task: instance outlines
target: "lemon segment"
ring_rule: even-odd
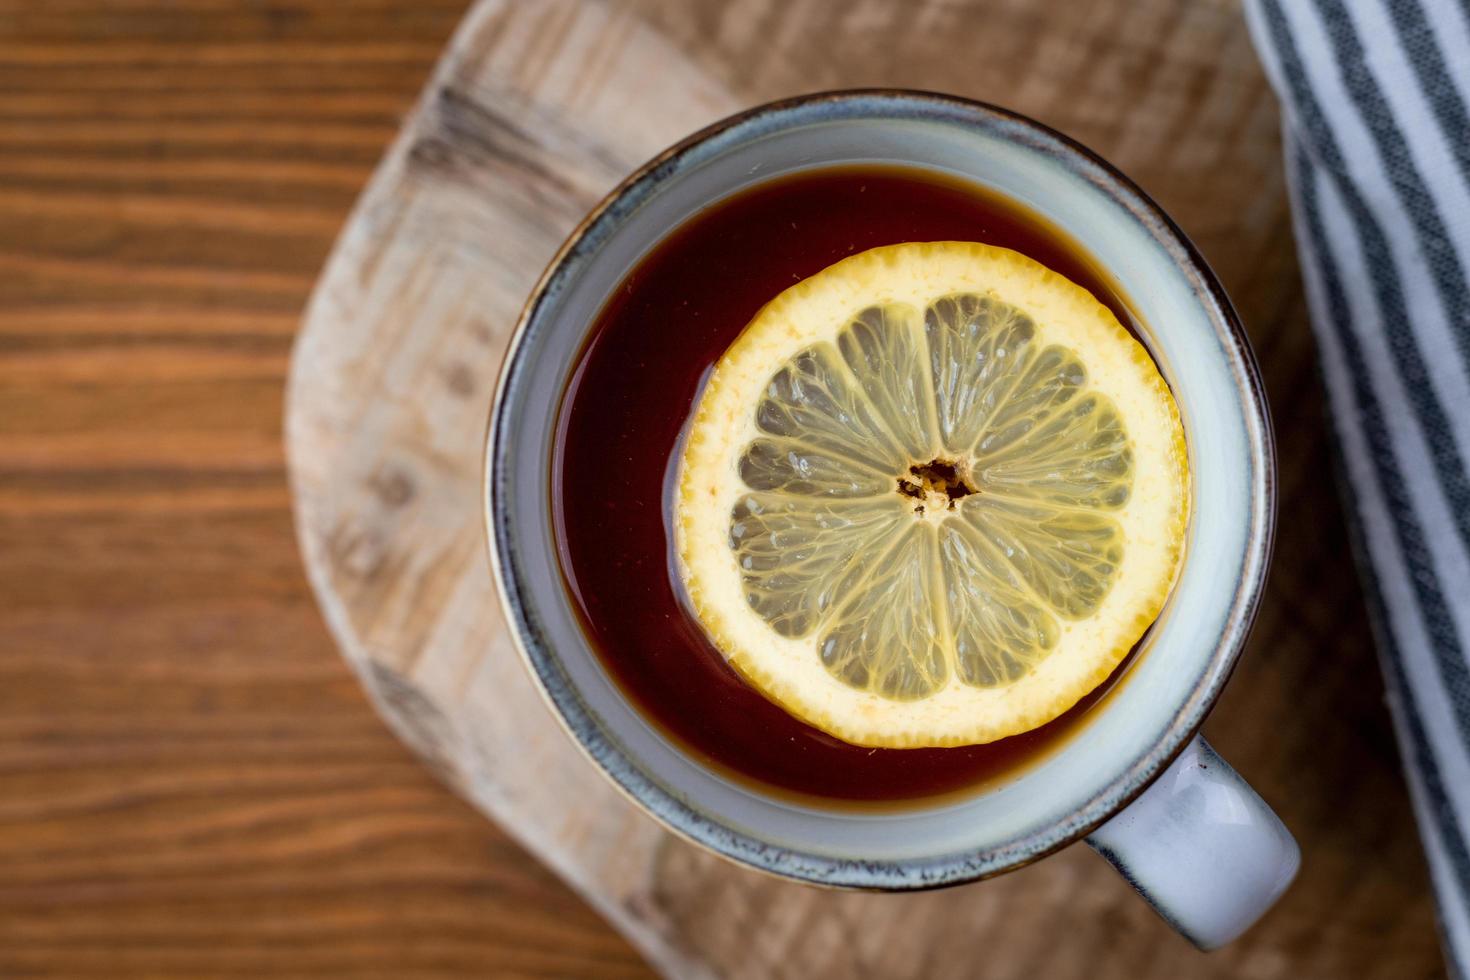
[[[1160,612],[1180,564],[1189,498],[1187,459],[1177,405],[1146,351],[1089,292],[1018,252],[973,243],[939,242],[887,246],[851,256],[792,286],[763,308],[721,358],[699,397],[680,462],[673,516],[679,569],[691,606],[716,645],[751,684],[800,719],[854,744],[894,748],[985,743],[1037,727],[1061,714],[1111,673]]]

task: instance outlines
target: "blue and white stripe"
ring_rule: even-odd
[[[1470,521],[1470,125],[1470,0],[1249,0],[1247,12],[1257,48],[1281,100],[1296,235],[1343,468],[1344,482],[1401,749],[1438,899],[1445,950],[1452,974],[1470,975]]]

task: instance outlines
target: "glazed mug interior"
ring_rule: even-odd
[[[553,709],[580,746],[626,793],[675,831],[728,857],[771,872],[826,885],[904,889],[956,883],[1008,870],[1078,839],[1133,799],[1186,744],[1215,700],[1246,638],[1269,558],[1274,510],[1274,463],[1264,399],[1250,349],[1221,289],[1185,237],[1139,189],[1088,151],[1036,123],[992,107],[939,95],[885,91],[818,95],[762,107],[698,133],[636,172],[573,234],[535,291],[517,330],[495,400],[487,456],[487,504],[494,570],[518,645]],[[1062,229],[1113,278],[1142,323],[1145,342],[1177,397],[1189,448],[1194,491],[1185,562],[1169,602],[1122,681],[1076,736],[1004,785],[962,798],[879,813],[820,807],[762,793],[708,769],[649,723],[613,682],[583,632],[558,566],[550,509],[550,464],[558,405],[586,336],[605,298],[658,241],[699,210],[755,184],[792,172],[843,164],[896,164],[933,170],[999,191]]]

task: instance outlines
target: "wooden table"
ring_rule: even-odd
[[[427,773],[376,717],[332,646],[304,580],[292,527],[280,439],[284,375],[301,308],[340,225],[463,11],[461,0],[96,3],[0,3],[0,976],[161,976],[647,975],[639,957],[575,896]]]
[[[547,872],[427,774],[375,717],[324,631],[299,566],[282,463],[281,394],[290,346],[307,293],[346,213],[427,75],[464,4],[447,0],[177,0],[0,0],[0,976],[645,976],[638,955]],[[1426,977],[1440,973],[1430,900],[1330,480],[1322,413],[1278,183],[1263,191],[1268,231],[1256,256],[1221,255],[1205,205],[1169,198],[1162,168],[1138,177],[1179,215],[1223,274],[1256,336],[1280,425],[1285,510],[1273,583],[1255,643],[1208,729],[1301,834],[1308,859],[1298,889],[1323,907],[1291,906],[1285,940],[1241,963],[1248,976],[1293,976],[1293,963],[1333,963],[1334,975]],[[771,4],[639,3],[670,37],[728,73],[753,24],[779,37],[780,18]],[[1032,976],[1141,976],[1146,963],[1106,955],[1110,946],[1029,939]],[[1101,148],[1148,133],[1117,130],[1118,117],[1057,121]],[[760,90],[783,85],[783,61],[762,62]],[[1102,937],[1139,928],[1125,915],[1101,923]],[[1022,968],[997,950],[997,976]],[[1060,43],[1037,51],[1086,59]],[[823,64],[833,83],[858,82]]]

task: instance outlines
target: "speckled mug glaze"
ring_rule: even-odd
[[[1229,940],[1253,922],[1289,883],[1298,862],[1295,842],[1259,798],[1195,735],[1242,649],[1262,588],[1270,555],[1275,507],[1274,454],[1264,395],[1247,339],[1218,282],[1183,234],[1133,183],[1080,145],[1028,119],[990,106],[937,94],[897,91],[855,91],[815,95],[767,105],[717,123],[662,154],[630,176],[572,233],[532,295],[514,336],[492,410],[487,456],[487,517],[495,577],[518,646],[551,707],[580,747],[628,795],[672,830],[728,858],[764,871],[822,885],[909,891],[971,881],[1019,867],[1090,834],[1089,840],[1182,932],[1206,948]],[[1050,219],[1109,270],[1145,325],[1146,342],[1180,402],[1195,489],[1185,564],[1168,605],[1122,684],[1080,734],[1010,783],[961,800],[879,814],[805,806],[731,781],[705,767],[651,725],[610,679],[582,632],[557,564],[550,513],[549,464],[559,401],[596,312],[616,285],[665,234],[706,205],[770,178],[811,168],[852,163],[891,163],[932,169],[992,188]]]

